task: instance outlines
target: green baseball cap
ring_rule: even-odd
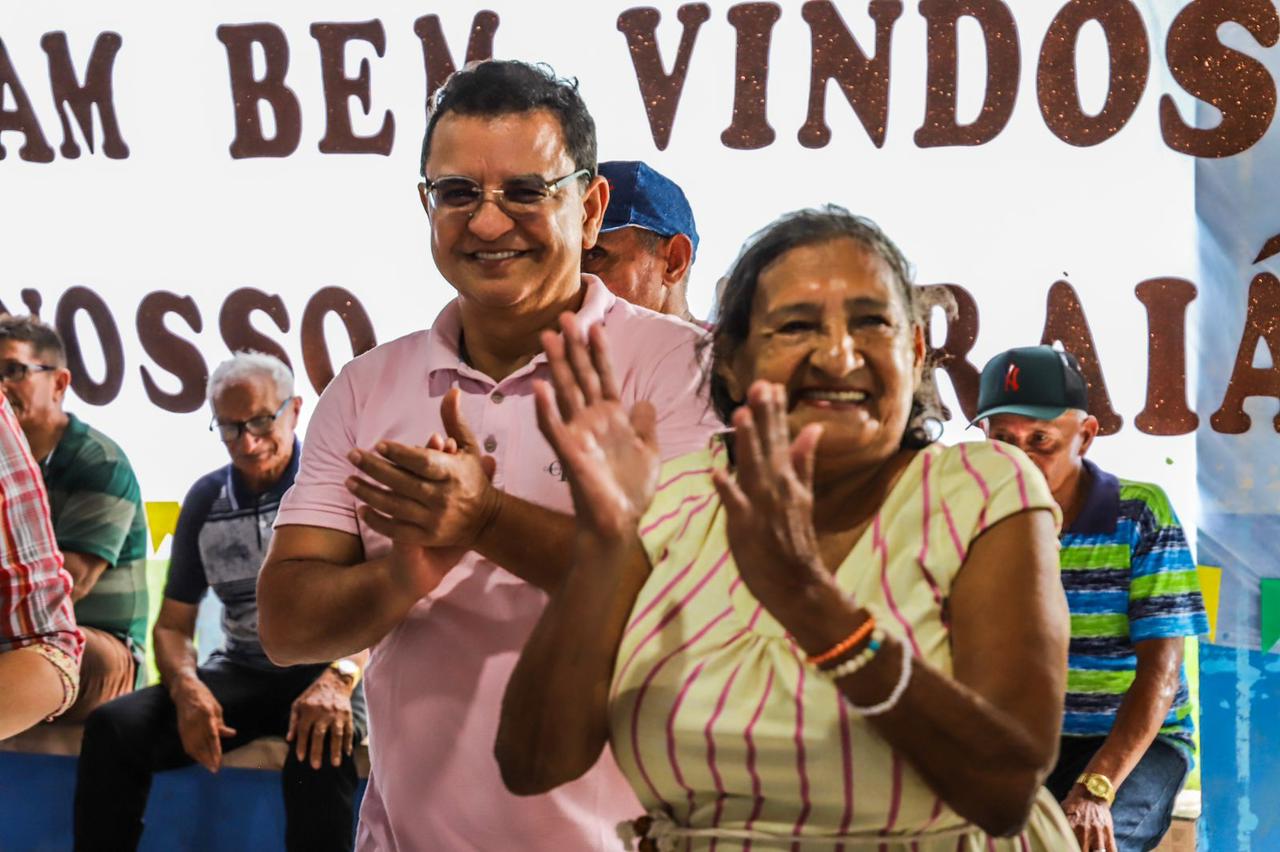
[[[976,423],[996,414],[1013,414],[1039,420],[1053,420],[1069,409],[1088,410],[1087,385],[1076,358],[1069,353],[1044,345],[1010,349],[992,358],[981,371],[977,412],[972,422]]]

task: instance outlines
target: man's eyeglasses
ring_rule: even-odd
[[[290,397],[284,400],[274,414],[258,416],[245,421],[218,421],[216,414],[210,425],[210,431],[216,430],[223,442],[229,443],[238,439],[244,431],[255,437],[264,437],[270,434],[275,421],[294,398]]]
[[[25,363],[20,361],[8,360],[0,363],[0,381],[17,383],[23,381],[30,373],[52,371],[59,369],[54,365]]]
[[[499,188],[486,189],[473,179],[461,176],[447,176],[419,183],[419,190],[433,212],[474,213],[486,199],[492,197],[505,213],[513,218],[535,214],[543,203],[573,181],[591,174],[588,169],[580,169],[566,176],[548,181],[536,175],[511,178],[503,182]]]

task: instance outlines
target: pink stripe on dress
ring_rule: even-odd
[[[714,469],[710,467],[705,467],[682,472],[659,484],[655,489],[655,493],[659,493],[670,486],[674,483],[688,476],[703,475],[709,475]]]
[[[751,779],[754,804],[752,811],[743,828],[749,831],[762,810],[763,801],[761,781],[756,766],[756,752],[753,737],[753,731],[762,713],[773,686],[774,676],[774,671],[770,669],[764,691],[750,722],[745,728],[744,735],[747,747],[747,768]],[[751,841],[747,840],[743,847],[743,852],[747,852],[751,847]]]
[[[922,656],[911,625],[903,616],[892,593],[888,573],[888,559],[887,544],[881,533],[881,517],[878,512],[873,521],[873,548],[879,549],[881,560],[881,583],[886,602],[896,620],[903,629],[913,652],[918,657]]]
[[[686,505],[696,501],[705,499],[708,495],[702,493],[687,496],[673,509],[655,519],[649,524],[639,530],[639,534],[642,538],[648,535],[659,526],[669,520],[677,516]]]
[[[844,808],[839,828],[839,834],[847,834],[854,815],[854,783],[853,760],[851,742],[850,721],[845,698],[837,688],[836,695],[841,745],[841,752],[843,776],[843,800]],[[839,844],[836,850],[843,850],[843,844]]]
[[[653,796],[669,813],[673,811],[670,804],[658,792],[647,771],[639,747],[639,721],[641,706],[650,685],[660,670],[673,658],[686,650],[700,640],[717,624],[732,612],[731,605],[704,625],[698,632],[660,659],[645,677],[638,690],[635,702],[632,708],[630,731],[630,742],[636,766]]]
[[[923,457],[922,488],[923,505],[922,518],[922,544],[917,561],[923,576],[930,590],[936,604],[941,608],[942,604],[942,598],[938,584],[933,575],[927,567],[932,510],[930,488],[930,479],[931,455],[925,453]]]
[[[962,443],[958,445],[964,468],[975,481],[979,488],[983,498],[983,507],[978,518],[978,530],[983,531],[987,525],[985,521],[987,508],[990,501],[990,489],[981,474],[974,468],[969,459],[966,445]]]
[[[707,756],[709,768],[717,795],[716,803],[712,826],[718,828],[723,812],[723,807],[726,791],[716,761],[716,753],[713,729],[723,711],[726,704],[728,695],[742,666],[740,661],[732,671],[719,697],[715,708],[704,730],[704,735],[707,745]],[[711,850],[715,849],[717,838],[712,838]]]
[[[695,805],[695,791],[686,783],[680,767],[676,750],[676,740],[674,727],[676,717],[690,688],[701,673],[707,661],[703,660],[691,672],[683,684],[673,704],[667,720],[666,729],[668,758],[677,783],[686,791],[689,811],[686,817],[686,822],[690,821]]]
[[[804,735],[804,691],[806,676],[806,663],[796,652],[793,644],[792,653],[798,668],[795,704],[796,724],[794,738],[801,804],[800,812],[793,827],[793,834],[801,837],[803,828],[812,810],[809,782],[807,775]],[[793,852],[799,852],[800,845],[799,841],[794,841],[792,847]]]
[[[998,454],[1007,459],[1014,468],[1017,483],[1021,505],[1022,510],[1029,508],[1030,504],[1023,472],[1021,467],[1009,453],[1001,446],[999,442],[993,442],[992,447]]]
[[[892,754],[890,805],[885,826],[880,833],[884,834],[890,832],[894,829],[898,818],[901,804],[903,773],[903,767],[900,755],[895,749]]]
[[[644,638],[633,649],[615,679],[615,683],[621,683],[630,666],[644,646],[663,630],[662,629],[704,588],[726,562],[730,554],[728,550],[714,563],[712,567],[685,597],[664,613],[662,617]]]
[[[960,536],[957,529],[948,505],[946,501],[942,499],[941,504],[951,540],[956,550],[958,559],[962,564],[967,556],[967,549]]]
[[[670,580],[638,614],[631,619],[624,631],[624,637],[641,622],[653,609],[657,604],[664,600],[673,588],[683,579],[696,563],[700,553],[692,558],[689,563]],[[681,531],[672,541],[678,541],[687,529],[689,524],[693,517],[705,509],[715,495],[708,496],[705,504],[693,510],[686,519],[685,524]]]

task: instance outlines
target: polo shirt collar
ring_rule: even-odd
[[[428,376],[440,370],[453,370],[492,382],[490,378],[473,369],[462,360],[460,343],[462,330],[459,301],[456,297],[445,306],[432,324],[426,350]],[[615,304],[617,298],[596,275],[582,274],[581,281],[585,291],[583,302],[576,315],[584,337],[590,326],[602,321]],[[535,365],[546,362],[545,353],[539,352],[530,363],[514,375],[520,375],[531,370]]]
[[[1120,485],[1117,477],[1100,469],[1088,459],[1082,459],[1083,466],[1091,479],[1091,484],[1082,509],[1065,534],[1111,534],[1115,532],[1120,509]]]

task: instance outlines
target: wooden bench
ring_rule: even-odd
[[[0,752],[11,752],[78,757],[83,736],[83,726],[79,724],[42,724],[12,738],[0,741]],[[288,745],[282,737],[261,737],[224,754],[224,767],[270,771],[279,771],[283,767]],[[359,778],[368,778],[369,762],[367,745],[362,743],[356,746],[353,753]]]

